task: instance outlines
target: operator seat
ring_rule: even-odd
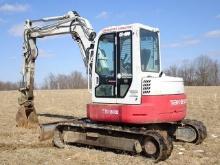
[[[146,71],[147,69],[148,64],[150,57],[151,52],[150,49],[141,49],[141,69],[142,71]]]

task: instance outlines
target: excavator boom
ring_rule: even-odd
[[[37,58],[38,54],[38,49],[36,43],[38,38],[41,38],[51,36],[59,35],[70,34],[79,47],[81,52],[82,58],[84,62],[86,69],[87,67],[88,78],[91,77],[92,64],[93,60],[93,55],[94,41],[96,34],[88,20],[82,17],[80,17],[78,13],[74,11],[71,11],[66,14],[67,15],[54,17],[49,17],[36,20],[27,20],[25,23],[24,37],[23,56],[24,61],[22,73],[22,80],[20,90],[21,95],[18,100],[20,106],[18,112],[16,116],[17,126],[31,127],[37,125],[38,125],[38,120],[34,106],[33,99],[34,101],[33,89],[34,91],[34,80],[35,62]]]

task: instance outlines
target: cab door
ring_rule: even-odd
[[[118,103],[126,96],[131,85],[132,79],[132,31],[124,31],[122,32],[104,34],[99,38],[98,45],[96,52],[95,69],[93,80],[93,92],[94,90],[93,98],[93,102],[106,103]]]
[[[132,39],[132,31],[123,31],[117,33],[117,74],[116,78],[117,82],[117,101],[115,102],[119,103],[123,102],[123,98],[125,98],[131,85],[132,81]]]
[[[94,91],[93,96],[93,102],[114,103],[116,103],[116,92],[117,88],[116,75],[116,63],[117,65],[116,59],[117,47],[117,43],[116,33],[107,33],[109,34],[104,34],[100,36],[96,52],[95,67],[95,72],[93,76],[93,82],[94,86],[93,91]]]

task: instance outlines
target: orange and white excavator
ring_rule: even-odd
[[[55,146],[62,148],[72,143],[89,145],[122,150],[131,152],[142,153],[156,161],[166,160],[170,155],[173,148],[173,141],[181,141],[199,144],[205,139],[207,135],[206,128],[202,122],[195,120],[185,119],[186,113],[186,97],[184,93],[184,84],[182,78],[172,77],[166,76],[163,72],[161,66],[161,57],[160,50],[159,29],[137,23],[126,25],[107,27],[100,31],[97,36],[88,20],[82,17],[76,11],[70,11],[65,16],[50,17],[37,20],[27,20],[25,24],[24,37],[24,56],[23,79],[22,87],[20,88],[19,107],[16,117],[18,126],[30,127],[39,124],[36,111],[34,107],[34,98],[33,94],[34,86],[34,76],[35,62],[38,54],[38,50],[36,44],[36,39],[54,35],[70,34],[79,46],[84,63],[87,69],[88,79],[88,88],[92,95],[92,102],[87,105],[87,118],[76,118],[66,121],[44,124],[40,124],[41,130],[40,140],[44,140],[53,137],[53,142]]]

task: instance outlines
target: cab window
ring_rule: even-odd
[[[144,72],[159,72],[160,68],[159,50],[159,46],[158,33],[156,32],[152,32],[144,29],[140,29],[140,46],[141,64],[141,70]]]

